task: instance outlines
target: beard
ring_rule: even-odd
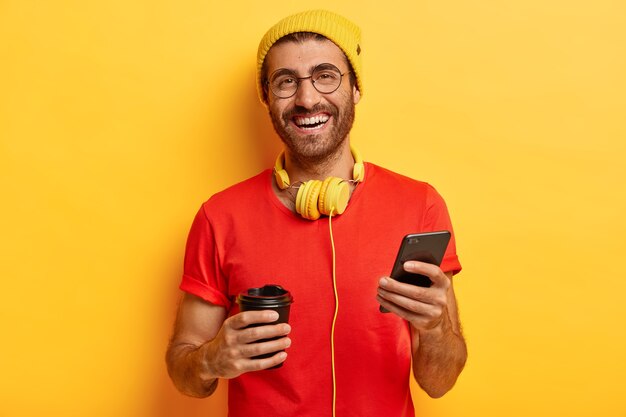
[[[347,94],[342,98],[339,107],[332,104],[319,104],[309,109],[300,106],[296,106],[280,114],[270,108],[270,116],[274,129],[287,148],[292,158],[302,166],[314,166],[330,162],[337,153],[348,136],[355,119],[355,104],[351,94]],[[311,115],[320,112],[331,114],[332,125],[330,129],[318,134],[304,134],[295,130],[292,123],[292,119],[296,115],[300,116]]]

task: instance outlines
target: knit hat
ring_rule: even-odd
[[[360,42],[361,32],[359,27],[342,16],[326,10],[313,10],[303,12],[284,18],[267,31],[259,44],[257,56],[257,89],[260,100],[265,104],[261,74],[262,69],[265,58],[273,44],[283,37],[292,33],[301,32],[311,32],[319,34],[329,39],[341,49],[349,60],[356,78],[356,83],[362,97],[363,94],[361,52]]]

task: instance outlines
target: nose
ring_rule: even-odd
[[[312,79],[309,76],[305,79],[301,79],[298,86],[295,96],[295,104],[304,108],[309,109],[320,103],[321,98],[321,93],[318,92],[313,85]]]

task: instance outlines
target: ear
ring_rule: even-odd
[[[354,86],[353,87],[353,98],[354,104],[357,104],[360,100],[360,92],[356,85]]]

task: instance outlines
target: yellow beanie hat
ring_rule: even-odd
[[[257,56],[257,89],[260,100],[265,104],[261,74],[264,61],[266,56],[273,44],[283,37],[292,33],[301,32],[311,32],[319,34],[327,38],[337,45],[344,53],[349,61],[356,77],[357,88],[363,96],[361,53],[360,41],[361,32],[359,27],[345,18],[335,13],[324,10],[312,10],[303,12],[284,18],[267,31],[259,44]]]

